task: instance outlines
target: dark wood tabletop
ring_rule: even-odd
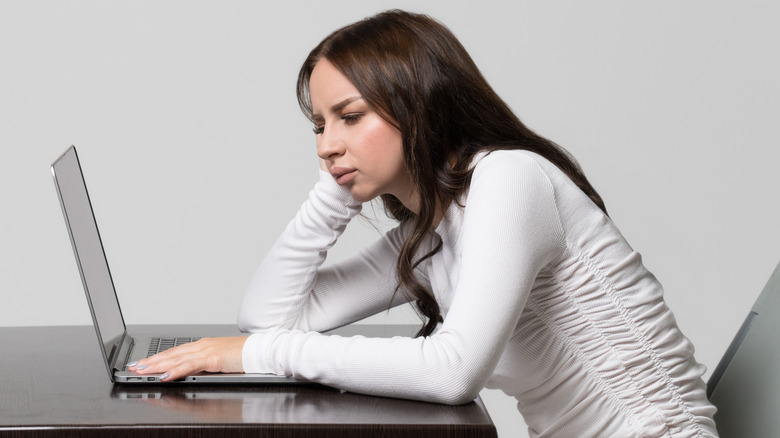
[[[223,436],[282,437],[496,437],[496,429],[480,399],[461,407],[353,394],[315,384],[289,385],[223,386],[165,385],[131,387],[112,384],[103,363],[94,329],[90,326],[45,327],[0,327],[0,437],[32,436],[201,437]],[[388,329],[381,326],[351,326],[342,330],[342,334],[362,333],[369,336],[387,334]],[[154,332],[156,326],[137,326],[128,331]],[[184,332],[192,332],[193,326],[176,326]],[[207,326],[229,331],[236,329],[227,326]]]

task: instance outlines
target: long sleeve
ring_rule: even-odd
[[[402,302],[403,294],[393,295],[395,280],[394,262],[402,239],[400,229],[391,230],[384,237],[348,260],[326,268],[321,268],[329,248],[333,246],[352,218],[360,212],[361,204],[353,200],[348,190],[337,185],[328,173],[320,171],[320,180],[310,194],[308,199],[263,260],[245,295],[237,324],[242,331],[255,332],[282,328],[290,329],[323,331],[356,321]]]
[[[470,401],[477,395],[491,375],[518,321],[537,274],[563,251],[564,239],[551,182],[533,159],[523,154],[513,154],[510,159],[487,156],[476,165],[463,214],[458,245],[461,249],[462,261],[459,272],[451,272],[448,280],[454,287],[452,302],[442,325],[436,333],[426,338],[405,338],[381,339],[330,336],[282,328],[249,336],[244,348],[244,367],[249,372],[262,372],[296,376],[355,392],[456,404]]]

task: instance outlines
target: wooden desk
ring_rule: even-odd
[[[160,386],[132,387],[112,385],[101,359],[94,330],[91,326],[69,327],[3,327],[0,332],[0,437],[53,436],[92,437],[102,436],[123,437],[210,437],[214,436],[249,437],[359,437],[372,436],[395,437],[496,437],[496,430],[482,402],[478,399],[472,403],[456,407],[346,393],[319,385],[279,386]],[[358,326],[357,330],[375,330],[379,326]],[[149,330],[152,326],[132,328]]]

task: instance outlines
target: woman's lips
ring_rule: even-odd
[[[339,185],[343,185],[347,183],[352,180],[356,173],[356,169],[338,167],[334,167],[329,171]]]

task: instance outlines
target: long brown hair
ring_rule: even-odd
[[[413,271],[418,264],[436,252],[439,248],[417,257],[422,243],[431,231],[437,206],[446,206],[457,201],[469,186],[472,172],[469,165],[478,152],[506,149],[522,149],[540,154],[558,167],[606,213],[602,199],[588,181],[574,159],[562,148],[528,129],[489,85],[463,46],[444,25],[425,15],[390,10],[349,25],[332,33],[310,52],[300,71],[297,84],[297,97],[302,110],[311,120],[312,112],[309,93],[309,79],[318,60],[326,58],[352,82],[370,107],[399,129],[402,135],[405,164],[420,199],[419,211],[414,214],[392,195],[381,195],[388,214],[399,221],[410,223],[410,230],[398,256],[396,269],[400,289],[414,302],[425,323],[417,336],[429,336],[442,319],[438,304],[430,291],[418,281]]]

